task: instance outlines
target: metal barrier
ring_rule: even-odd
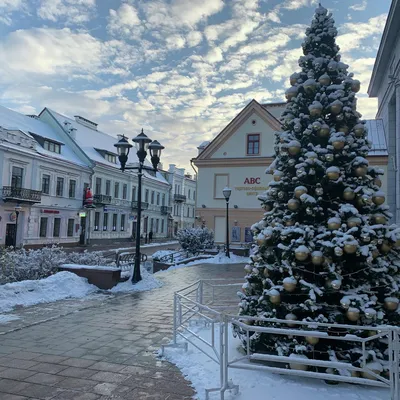
[[[131,252],[123,252],[116,255],[116,266],[122,270],[120,271],[130,271],[135,262],[135,253]],[[141,262],[146,262],[148,258],[146,254],[141,253],[140,256]]]
[[[229,368],[256,370],[261,370],[281,374],[382,387],[390,389],[390,400],[400,400],[399,370],[400,356],[400,328],[392,326],[361,326],[320,323],[308,321],[292,321],[270,318],[264,318],[233,315],[238,309],[238,299],[232,291],[242,286],[243,282],[224,280],[201,280],[179,291],[174,294],[174,319],[173,344],[162,346],[162,355],[166,347],[182,347],[187,350],[188,342],[197,348],[220,366],[220,387],[206,389],[206,400],[211,392],[220,392],[220,400],[224,400],[225,390],[232,390],[237,394],[239,386],[232,383],[229,378]],[[360,367],[356,367],[349,363],[338,361],[326,361],[308,358],[279,356],[269,354],[251,353],[249,345],[250,332],[279,335],[309,337],[361,344],[362,354],[362,363]],[[367,359],[368,351],[366,344],[374,340],[387,341],[389,376],[383,377],[368,367]],[[247,339],[246,354],[238,358],[231,358],[229,352],[229,343],[232,337],[229,331],[229,326],[235,326],[243,332]],[[205,340],[192,326],[201,322],[211,326],[211,341]],[[332,333],[332,328],[346,332],[357,331],[368,331],[369,337],[360,337],[356,333],[339,336]],[[323,372],[287,368],[289,364],[325,368]],[[348,370],[348,376],[335,374],[328,369]],[[283,366],[254,364],[254,361],[276,363]],[[267,326],[253,326],[254,322],[261,322]],[[182,337],[186,342],[178,343],[178,337]],[[200,346],[200,342],[206,345],[205,349]],[[219,343],[215,340],[219,336]]]

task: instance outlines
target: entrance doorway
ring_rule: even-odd
[[[80,222],[81,227],[80,240],[80,244],[83,245],[85,244],[86,226],[86,217],[81,217]]]
[[[14,246],[16,233],[16,224],[6,224],[6,230],[5,245],[6,247],[13,246]]]

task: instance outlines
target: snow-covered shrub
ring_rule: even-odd
[[[199,251],[205,249],[214,247],[214,232],[205,227],[203,228],[190,228],[182,229],[177,232],[177,238],[179,242],[182,249],[190,251],[191,253],[195,253]]]
[[[71,263],[85,265],[106,265],[106,260],[101,254],[101,252],[94,252],[90,253],[86,251],[82,253],[72,252],[68,253],[58,246],[53,246],[35,250],[27,250],[23,249],[14,251],[3,249],[0,254],[0,284],[25,280],[35,280],[47,277],[57,272],[60,265],[66,263]]]
[[[176,250],[159,250],[152,254],[152,259],[157,261],[161,259],[161,258],[172,254],[176,252]]]

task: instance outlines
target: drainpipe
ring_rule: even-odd
[[[193,159],[191,159],[190,162],[191,166],[195,173],[196,177],[196,192],[195,205],[195,209],[199,208],[197,206],[198,187],[197,187],[198,185],[198,170],[196,171],[193,161]]]
[[[395,106],[395,127],[396,131],[395,135],[396,139],[395,172],[396,180],[396,199],[395,203],[396,207],[395,218],[396,218],[395,222],[398,223],[400,222],[400,172],[399,168],[400,164],[400,79],[397,79],[395,86],[395,97],[396,101]]]

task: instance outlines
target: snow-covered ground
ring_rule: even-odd
[[[321,380],[293,377],[261,371],[255,371],[240,369],[229,369],[229,377],[234,383],[239,385],[239,393],[236,397],[233,393],[226,392],[225,400],[253,400],[257,399],[280,400],[287,400],[291,399],[304,400],[386,400],[390,398],[389,391],[385,389],[348,384],[330,385]],[[193,385],[197,393],[196,399],[205,400],[205,389],[219,387],[219,365],[208,357],[198,349],[189,344],[189,349],[186,353],[182,348],[165,348],[165,358],[176,365]],[[243,355],[237,350],[240,346],[240,340],[234,338],[230,331],[229,342],[229,360]],[[211,328],[205,327],[198,330],[198,334],[211,343]],[[202,349],[207,350],[207,346],[200,340],[195,343]],[[210,400],[219,399],[219,394],[213,392],[210,396]],[[217,349],[219,345],[218,341],[219,333],[215,334]],[[178,340],[182,342],[183,338]]]

